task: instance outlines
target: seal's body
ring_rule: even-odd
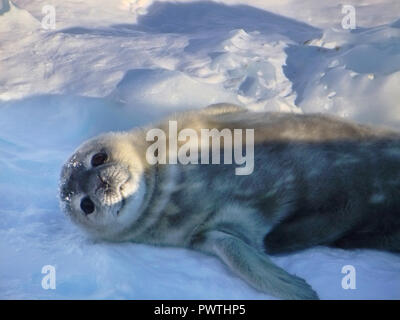
[[[106,134],[84,143],[64,166],[61,177],[61,202],[64,209],[76,223],[96,237],[113,241],[132,241],[157,245],[187,247],[217,256],[237,274],[255,288],[282,298],[305,299],[317,298],[316,294],[304,280],[286,272],[272,263],[267,255],[304,249],[316,245],[338,246],[344,248],[372,248],[391,251],[400,250],[400,136],[397,132],[350,123],[330,116],[271,113],[254,113],[232,105],[215,105],[198,112],[188,112],[169,117],[177,121],[179,128],[208,129],[254,129],[254,172],[249,175],[235,175],[235,164],[162,164],[150,165],[145,156],[150,143],[145,139],[148,128],[134,130],[130,132]],[[168,132],[166,120],[156,127]]]

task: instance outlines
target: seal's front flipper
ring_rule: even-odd
[[[318,299],[318,295],[305,280],[290,274],[274,264],[265,254],[259,252],[254,248],[250,246],[240,239],[229,234],[219,231],[210,231],[203,235],[202,240],[194,245],[196,249],[218,256],[235,273],[256,289],[283,299]]]

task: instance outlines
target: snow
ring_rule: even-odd
[[[267,295],[254,290],[234,275],[215,258],[183,249],[154,247],[129,243],[120,244],[96,243],[89,239],[62,214],[58,201],[58,179],[61,166],[81,141],[105,131],[124,130],[156,120],[169,112],[191,108],[200,108],[214,102],[232,102],[245,105],[252,110],[331,113],[354,120],[400,128],[400,2],[396,0],[346,1],[356,7],[357,29],[345,31],[341,26],[341,1],[300,1],[226,0],[213,2],[124,0],[51,1],[56,10],[56,30],[45,30],[42,26],[44,0],[0,0],[0,231],[0,298],[41,299],[206,299],[273,299]],[[400,299],[400,255],[370,250],[348,251],[318,247],[303,252],[272,258],[283,268],[306,279],[323,299]],[[342,290],[342,267],[353,264],[357,272],[356,289]],[[44,265],[56,266],[56,290],[44,290],[41,286]]]

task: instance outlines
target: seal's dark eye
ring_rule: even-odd
[[[94,167],[104,164],[107,160],[108,159],[108,155],[104,152],[101,152],[94,155],[91,160],[91,165]]]
[[[87,215],[93,213],[95,209],[95,206],[93,202],[89,197],[82,198],[80,206],[83,212]]]

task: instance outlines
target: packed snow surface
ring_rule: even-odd
[[[153,247],[134,243],[112,244],[91,241],[62,214],[58,200],[58,179],[61,165],[81,142],[104,131],[124,130],[156,120],[173,111],[203,107],[211,103],[228,102],[244,105],[253,110],[330,113],[361,122],[400,128],[400,2],[396,0],[380,0],[345,1],[355,7],[356,28],[352,30],[342,28],[342,1],[248,0],[199,1],[95,0],[80,1],[42,0],[0,0],[0,299],[39,299],[272,299],[267,295],[256,291],[234,275],[216,258],[183,249]],[[318,247],[301,252],[272,258],[278,265],[308,281],[323,299],[400,299],[400,256],[371,250],[348,251]],[[53,265],[56,269],[56,290],[44,290],[41,285],[44,265]],[[352,264],[356,271],[356,289],[342,289],[342,267]],[[56,11],[55,29],[44,28],[46,12],[42,7],[52,4]]]

